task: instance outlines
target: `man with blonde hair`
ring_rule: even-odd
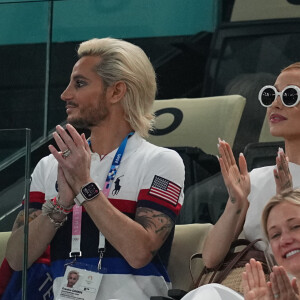
[[[79,273],[77,271],[73,270],[71,270],[68,274],[67,281],[68,279],[67,286],[67,287],[72,288],[73,288],[73,287],[77,282],[79,278]]]
[[[130,299],[145,300],[156,295],[166,295],[170,284],[166,269],[174,232],[174,224],[183,202],[184,166],[181,157],[174,151],[152,145],[144,139],[153,125],[154,118],[152,108],[156,93],[156,80],[153,68],[145,53],[138,47],[125,41],[111,38],[91,40],[81,43],[78,49],[78,60],[73,68],[69,84],[60,97],[66,104],[67,122],[66,129],[58,125],[53,135],[58,149],[51,145],[49,147],[51,154],[40,161],[33,172],[30,194],[30,214],[36,218],[29,224],[29,247],[28,264],[33,265],[50,243],[51,255],[51,274],[54,281],[54,294],[61,293],[60,283],[65,271],[65,264],[71,265],[73,269],[89,270],[89,278],[96,280],[98,291],[96,299]],[[23,230],[20,225],[15,227],[8,243],[6,257],[11,267],[16,270],[22,269],[22,250]],[[74,128],[89,128],[91,133],[88,140]],[[19,224],[19,216],[15,223]]]

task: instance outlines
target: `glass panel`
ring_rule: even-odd
[[[219,1],[215,0],[200,1],[196,0],[180,1],[169,0],[163,1],[158,0],[146,1],[135,0],[129,1],[112,0],[106,1],[57,0],[52,1],[42,0],[0,0],[0,25],[2,29],[0,37],[0,55],[4,62],[0,74],[0,99],[5,99],[0,110],[0,128],[32,128],[32,141],[37,144],[44,141],[51,130],[66,117],[64,104],[60,99],[60,95],[68,83],[68,79],[76,58],[75,49],[80,41],[96,37],[110,36],[119,38],[132,39],[146,51],[141,44],[151,47],[154,43],[144,40],[151,37],[176,37],[193,35],[199,32],[214,32],[219,20]],[[152,46],[160,56],[164,53],[160,50],[167,49],[166,44],[160,42],[161,49],[157,52],[157,46]],[[152,61],[156,58],[153,50],[149,54]]]
[[[23,264],[23,270],[27,270],[28,240],[28,211],[30,182],[31,130],[29,129],[23,129],[11,130],[0,130],[0,214],[0,231],[3,232],[11,231],[16,217],[21,208],[22,199],[24,198],[24,219],[25,227],[24,225]],[[27,299],[26,291],[27,287],[27,271],[22,273],[22,299]]]
[[[0,2],[0,24],[1,28],[0,43],[1,70],[0,75],[0,97],[1,101],[0,118],[0,128],[10,129],[21,128],[32,128],[32,141],[43,135],[44,111],[45,66],[46,49],[46,45],[48,30],[48,2],[22,2],[11,3],[7,2]],[[38,43],[32,44],[38,40]]]
[[[11,129],[12,130],[0,130],[0,207],[0,231],[11,231],[13,224],[19,208],[21,207],[21,201],[25,193],[24,189],[25,183],[24,179],[25,177],[25,161],[27,152],[26,147],[26,133],[28,129],[19,129],[15,130]]]
[[[195,34],[201,31],[214,31],[218,20],[218,12],[219,2],[215,0],[211,1],[188,0],[184,1],[178,0],[155,0],[147,1],[133,0],[129,1],[115,0],[106,1],[92,0],[88,1],[74,0],[72,1],[61,1],[55,2],[54,12],[53,41],[56,42],[79,41],[96,37],[102,37],[109,36],[127,39],[129,38],[183,35],[190,35]],[[72,14],[68,13],[72,10]]]

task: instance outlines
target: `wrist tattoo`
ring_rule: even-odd
[[[288,180],[283,186],[282,188],[285,189],[290,188],[292,186],[291,181]]]
[[[234,197],[230,196],[230,199],[231,203],[234,203],[232,204],[236,203],[236,199]]]

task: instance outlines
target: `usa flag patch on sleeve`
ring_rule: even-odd
[[[181,187],[174,183],[166,179],[156,175],[155,176],[149,191],[149,194],[160,198],[170,203],[175,206],[177,205],[180,195],[181,191]]]

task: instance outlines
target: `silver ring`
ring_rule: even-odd
[[[62,152],[62,154],[63,158],[67,158],[71,153],[70,149],[66,149],[66,150]]]
[[[277,293],[273,295],[275,299],[279,298],[280,294],[278,293]]]

